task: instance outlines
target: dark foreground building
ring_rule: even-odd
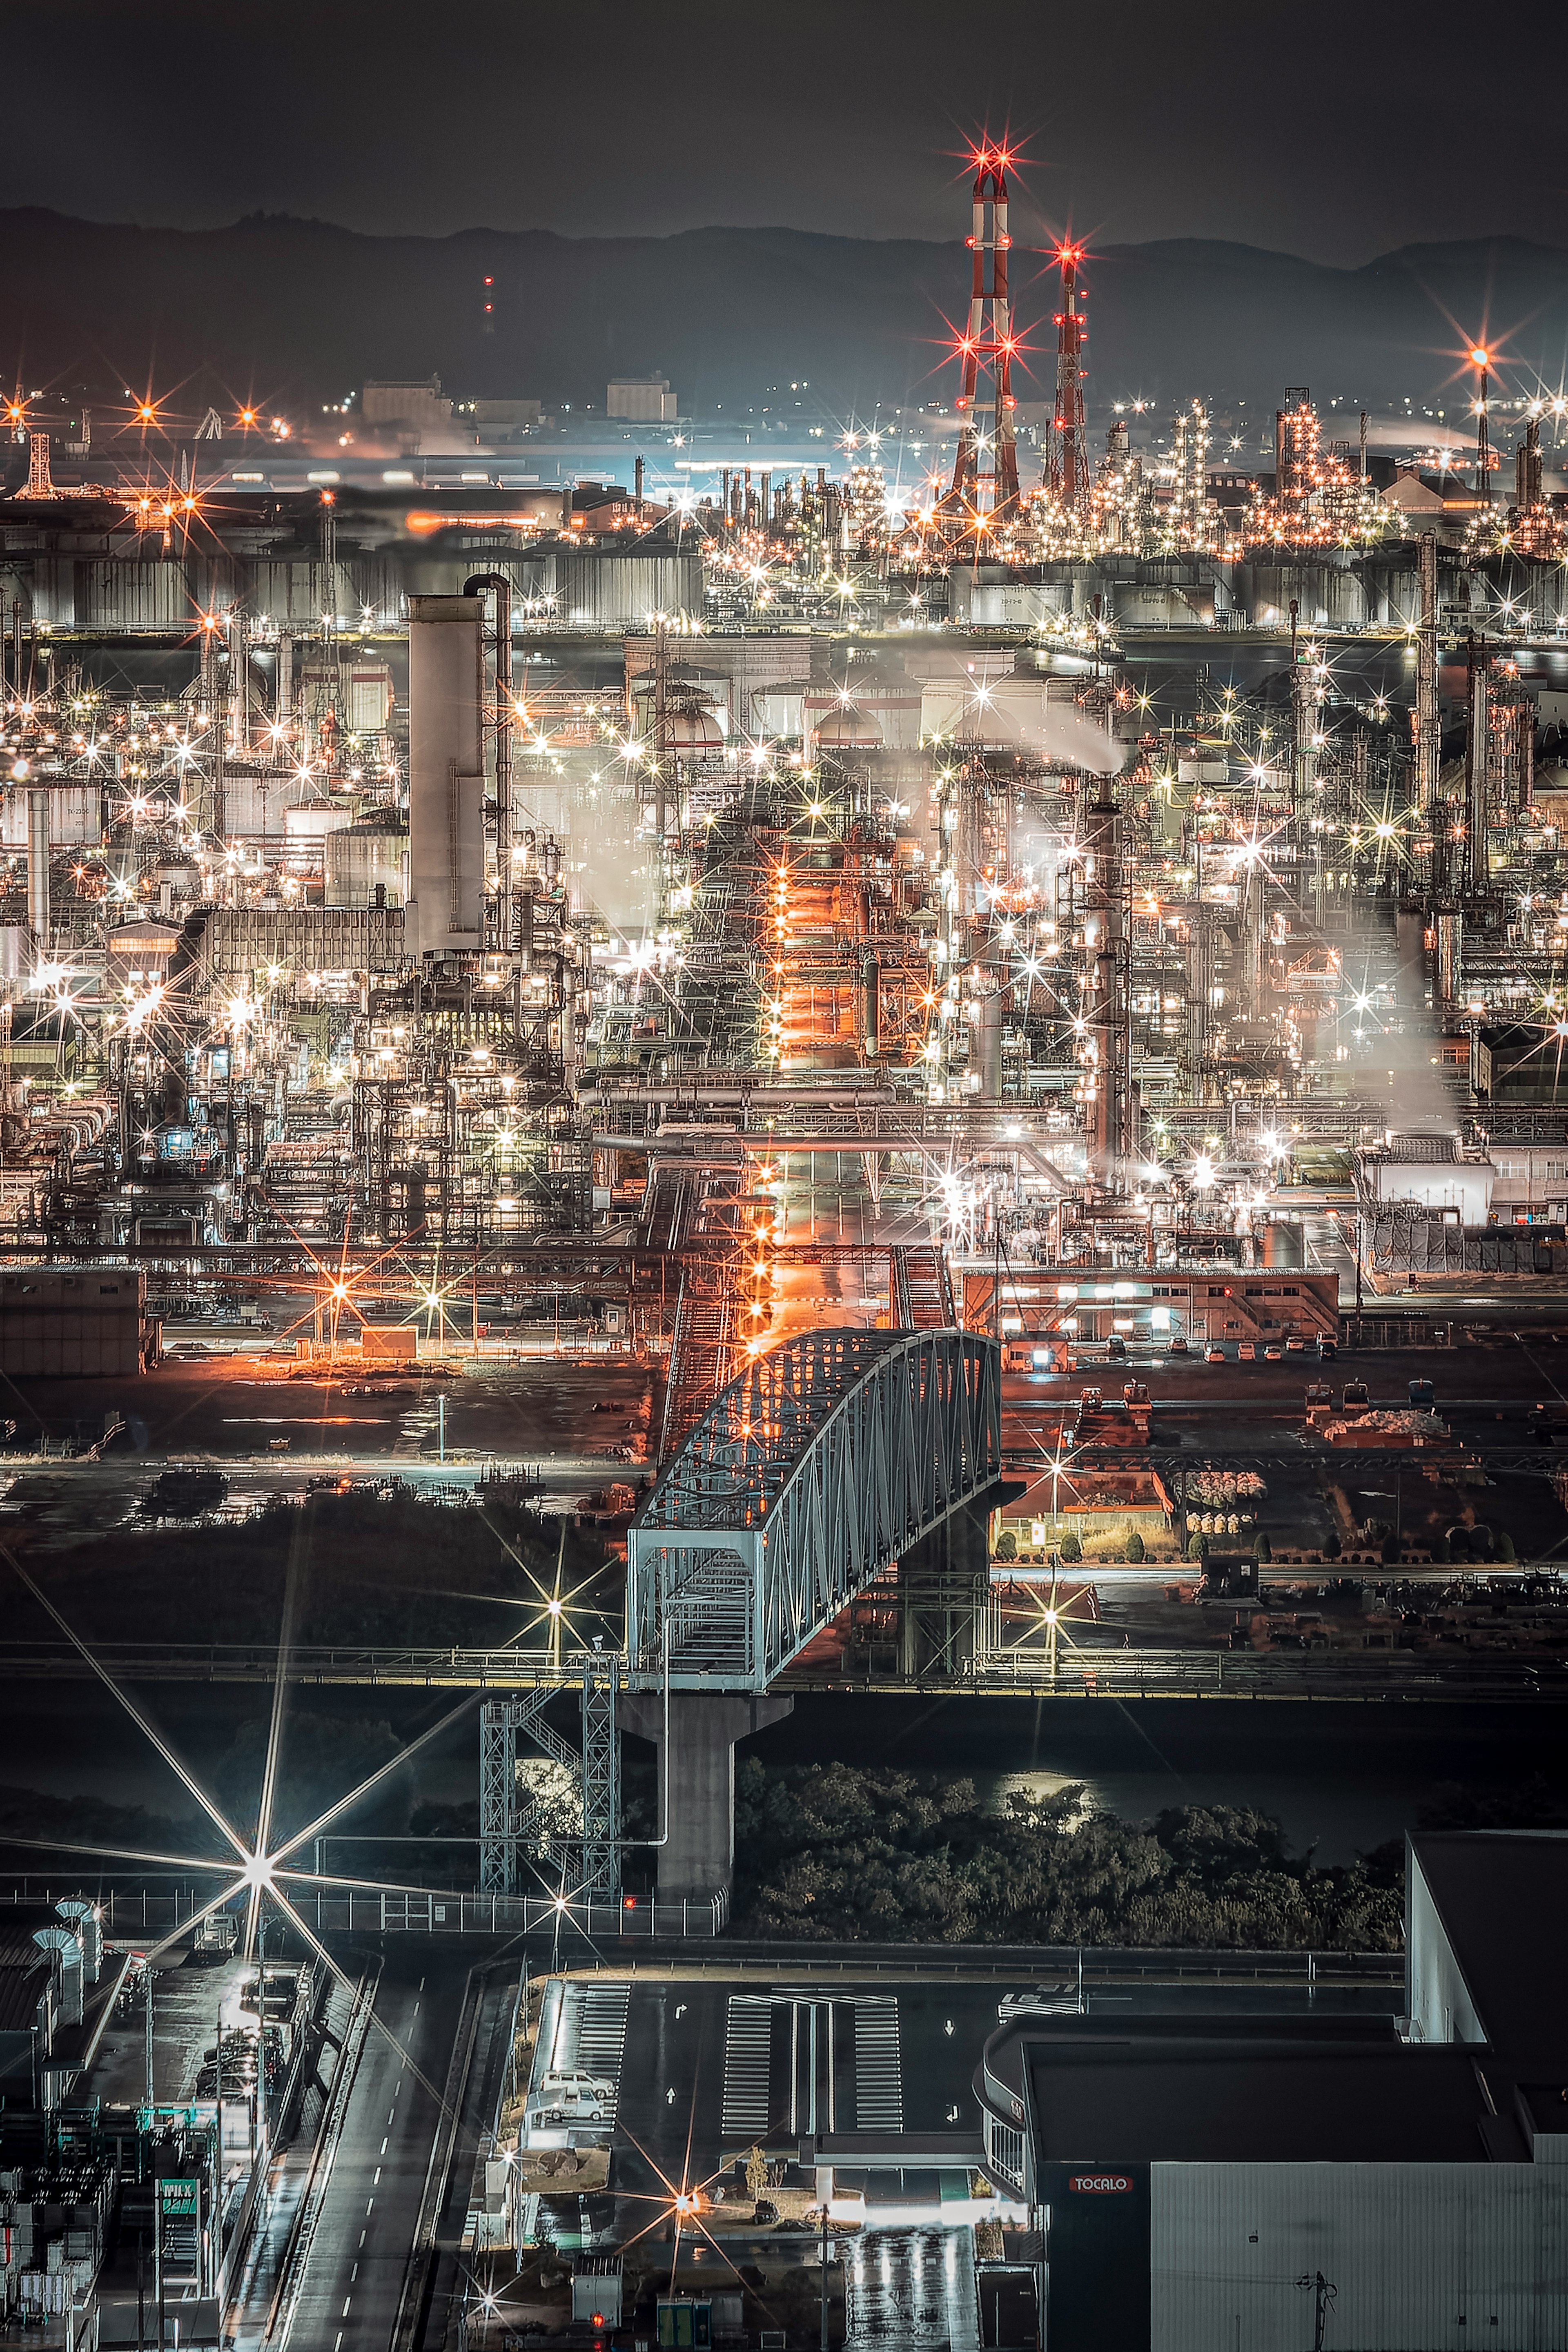
[[[1316,2344],[1354,2352],[1543,2352],[1568,2345],[1568,2023],[1560,1991],[1568,1924],[1568,1833],[1418,1835],[1408,1853],[1406,2018],[1397,2021],[1332,2016],[1019,2020],[992,2036],[976,2078],[991,2166],[1033,2205],[1043,2237],[1046,2343],[1058,2352],[1291,2352]]]

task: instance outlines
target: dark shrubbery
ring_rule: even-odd
[[[500,1496],[488,1496],[481,1507],[428,1505],[405,1490],[384,1500],[368,1493],[318,1494],[299,1504],[282,1502],[237,1525],[121,1531],[45,1559],[34,1551],[29,1569],[75,1629],[90,1642],[216,1640],[242,1643],[277,1642],[289,1564],[300,1578],[295,1640],[317,1644],[500,1644],[533,1622],[523,1642],[545,1640],[541,1607],[554,1582],[562,1526]],[[580,1610],[602,1597],[591,1589],[605,1559],[596,1538],[568,1531],[561,1570],[563,1590],[577,1592]],[[12,1633],[49,1638],[55,1631],[14,1581],[7,1598]],[[621,1605],[618,1575],[606,1579],[603,1600],[613,1611],[612,1633],[618,1636]],[[584,1637],[602,1629],[596,1620],[579,1623]]]
[[[984,1811],[970,1780],[837,1764],[772,1770],[745,1759],[737,1771],[738,1932],[786,1938],[1395,1950],[1402,1939],[1402,1862],[1322,1870],[1287,1853],[1279,1823],[1248,1809],[1180,1807],[1142,1825],[1079,1811],[1078,1790],[1039,1802],[1015,1798],[1003,1814]]]

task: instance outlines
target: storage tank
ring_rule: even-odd
[[[330,907],[367,908],[380,904],[401,906],[405,897],[409,834],[402,820],[388,814],[327,835],[325,845],[325,903]]]
[[[812,729],[812,740],[820,750],[833,751],[882,748],[884,740],[880,729],[868,714],[850,706],[826,713]]]
[[[479,948],[483,876],[483,601],[474,596],[415,596],[409,599],[409,837],[407,945],[413,954],[442,954]]]
[[[391,728],[394,704],[394,684],[390,666],[384,659],[356,653],[346,665],[346,725],[349,732],[361,735],[384,733]]]

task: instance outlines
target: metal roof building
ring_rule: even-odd
[[[1029,2202],[1045,2247],[1040,2286],[1050,2352],[1289,2352],[1316,2343],[1356,2352],[1544,2352],[1568,2344],[1568,2030],[1556,1992],[1568,1916],[1568,1834],[1415,1836],[1407,1855],[1407,2016],[1290,2015],[1039,2016],[1005,2021],[988,2042],[976,2078],[990,2166]]]

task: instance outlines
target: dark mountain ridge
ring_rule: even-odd
[[[254,215],[223,229],[190,231],[92,223],[32,208],[0,213],[0,367],[14,383],[73,402],[152,389],[182,411],[251,399],[300,408],[341,400],[367,378],[438,375],[456,396],[531,396],[602,410],[607,376],[657,372],[670,378],[685,412],[792,404],[802,395],[840,413],[952,396],[950,326],[965,306],[968,257],[960,244],[842,238],[786,229],[701,228],[666,237],[567,239],[554,233],[470,230],[440,238],[376,237],[289,215]],[[1408,247],[1346,270],[1237,243],[1176,239],[1103,249],[1088,267],[1090,412],[1138,394],[1165,408],[1200,394],[1223,406],[1271,410],[1286,383],[1373,409],[1409,398],[1463,415],[1465,346],[1479,333],[1496,339],[1506,394],[1558,389],[1568,357],[1568,253],[1516,237]],[[1047,253],[1015,249],[1016,308],[1033,372],[1019,396],[1042,396],[1050,378],[1055,274]]]

